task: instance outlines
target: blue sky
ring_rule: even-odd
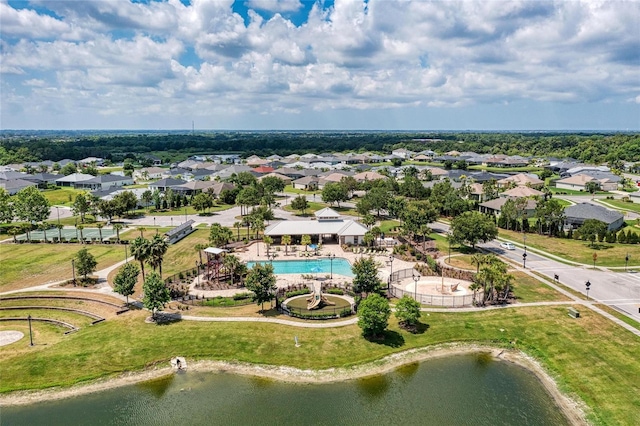
[[[90,0],[38,0],[22,1],[0,0],[0,128],[5,129],[190,129],[193,120],[197,129],[393,130],[640,130],[640,2],[518,1],[302,0]]]

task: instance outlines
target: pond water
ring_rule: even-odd
[[[338,383],[315,385],[293,384],[221,373],[186,372],[158,380],[64,400],[39,403],[29,406],[2,408],[2,425],[173,425],[352,425],[567,425],[567,421],[535,376],[529,371],[506,362],[496,361],[486,354],[474,354],[426,361],[405,366],[389,374]]]
[[[332,260],[328,258],[316,258],[300,260],[275,260],[272,262],[275,274],[309,274],[321,276],[330,275],[331,271],[335,274],[351,277],[353,276],[351,265],[346,258],[335,258]],[[269,262],[261,261],[263,262],[247,262],[247,267],[252,268],[254,264],[258,263],[265,264]]]

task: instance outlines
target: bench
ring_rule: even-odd
[[[568,308],[568,315],[573,318],[579,318],[580,316],[580,312],[573,308]]]

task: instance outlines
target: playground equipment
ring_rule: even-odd
[[[313,284],[314,288],[312,295],[307,299],[308,304],[307,305],[308,310],[318,309],[323,306],[330,305],[335,305],[335,303],[327,299],[322,293],[322,282],[317,282]]]

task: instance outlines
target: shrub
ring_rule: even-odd
[[[181,280],[185,278],[184,274],[182,273],[184,272],[180,272],[179,275],[179,279]]]
[[[253,293],[248,292],[245,292],[236,294],[233,296],[233,300],[245,300],[251,298],[252,294]]]
[[[289,298],[297,296],[309,294],[310,292],[310,290],[309,289],[305,287],[305,288],[298,290],[290,291],[285,293],[286,298]]]
[[[344,295],[344,291],[342,289],[336,288],[331,288],[327,290],[326,293],[330,294],[339,295]]]

